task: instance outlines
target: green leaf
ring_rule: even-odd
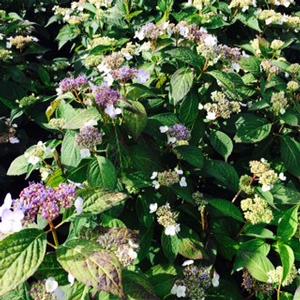
[[[243,216],[239,208],[238,208],[228,200],[216,199],[209,199],[208,204],[215,210],[219,213],[220,213],[220,216],[230,217],[240,222],[244,222]]]
[[[252,29],[253,29],[259,32],[263,32],[262,31],[259,26],[259,23],[256,17],[253,13],[247,14],[241,13],[237,15],[237,19],[241,21],[244,24]]]
[[[90,288],[90,287],[78,282],[75,282],[73,285],[68,287],[68,289],[66,289],[66,299],[71,300],[90,300],[90,297],[88,296]]]
[[[94,107],[90,107],[92,108],[84,109],[76,109],[72,114],[66,121],[65,126],[64,124],[64,129],[73,129],[73,130],[82,128],[86,123],[92,120],[94,121],[98,121],[99,120],[101,116],[97,109]]]
[[[171,263],[173,263],[177,256],[179,249],[179,240],[177,236],[178,235],[170,236],[166,235],[163,233],[162,232],[161,239],[161,243],[163,252],[165,256],[169,261]]]
[[[292,138],[288,136],[282,136],[281,138],[281,142],[280,147],[281,157],[285,165],[289,172],[295,176],[299,177],[300,175],[300,143],[293,138]]]
[[[279,220],[277,232],[277,237],[283,241],[287,241],[291,239],[295,234],[297,230],[298,226],[298,210],[299,206],[297,205],[287,210]]]
[[[260,66],[261,62],[257,57],[251,56],[249,57],[245,57],[241,58],[240,63],[242,69],[249,72],[254,75],[257,76],[261,75],[260,74]]]
[[[234,167],[229,164],[228,163],[216,160],[207,160],[205,164],[205,170],[208,175],[214,178],[221,184],[225,187],[235,192],[239,189],[239,177]]]
[[[300,287],[299,285],[295,292],[293,299],[294,300],[300,300]]]
[[[81,161],[80,150],[77,144],[76,140],[76,136],[77,136],[75,131],[67,131],[62,142],[61,153],[61,160],[62,164],[68,167],[77,167]]]
[[[101,213],[119,204],[127,198],[127,195],[122,193],[112,192],[107,192],[102,190],[88,189],[86,190],[80,190],[77,195],[81,196],[84,200],[83,205],[83,211],[88,213],[97,214]]]
[[[89,165],[88,169],[87,178],[89,184],[93,187],[99,187],[105,189],[113,190],[115,188],[117,181],[116,171],[114,166],[111,161],[106,158],[102,156],[96,156],[91,162]]]
[[[7,293],[3,296],[0,296],[0,300],[31,300],[31,299],[28,292],[28,285],[29,284],[23,283],[13,290]]]
[[[136,101],[130,101],[131,106],[130,110],[124,110],[123,115],[123,119],[126,127],[129,133],[134,139],[138,138],[145,128],[147,124],[147,113],[144,107],[140,102]]]
[[[254,143],[259,142],[264,139],[270,134],[272,126],[266,119],[255,116],[257,115],[251,114],[243,114],[236,122],[236,127],[237,131],[235,136],[234,138],[236,142],[241,143]]]
[[[0,242],[0,296],[14,289],[34,274],[43,260],[46,252],[46,235],[43,231],[36,229],[25,229],[21,231],[10,235]]]
[[[186,161],[193,166],[200,169],[203,167],[204,161],[204,157],[201,150],[198,148],[194,146],[178,146],[180,147],[176,147],[176,151],[179,156],[179,158],[184,160]]]
[[[77,240],[72,240],[66,243],[57,250],[58,261],[67,272],[72,274],[78,281],[94,288],[99,291],[105,291],[121,297],[124,296],[121,277],[121,267],[117,258],[111,253],[102,249],[99,245],[90,241],[75,239]]]
[[[166,51],[166,53],[170,55],[170,57],[190,65],[198,69],[202,69],[205,63],[205,58],[201,56],[196,52],[189,48],[179,47],[180,48],[175,48],[171,50]]]
[[[170,82],[171,90],[171,96],[173,100],[173,104],[175,105],[187,95],[191,88],[193,83],[193,80],[194,76],[192,70],[189,68],[182,68],[178,70],[172,75]]]
[[[80,30],[78,26],[66,25],[60,29],[59,33],[56,38],[59,42],[59,49],[60,49],[68,42],[74,39],[80,34]]]
[[[272,192],[273,196],[276,201],[276,203],[285,204],[290,204],[294,205],[299,204],[300,200],[300,194],[296,189],[295,187],[287,185],[280,184],[276,184],[272,189]]]
[[[198,96],[196,93],[190,92],[183,101],[180,106],[179,113],[179,118],[182,122],[184,124],[189,127],[193,127],[193,125],[196,120],[199,113],[198,106],[199,101]]]
[[[287,278],[294,265],[294,259],[295,261],[294,253],[291,247],[285,244],[279,243],[278,246],[279,253],[283,268],[283,273],[282,282],[284,282]]]
[[[233,144],[231,138],[226,134],[220,131],[214,130],[213,129],[210,133],[209,138],[210,142],[215,150],[226,159],[224,160],[227,161],[228,157],[229,157],[233,150]]]
[[[255,225],[247,225],[247,226],[241,235],[242,235],[259,238],[264,239],[275,239],[273,232],[271,230],[264,228],[265,226],[265,224],[257,224]]]
[[[7,172],[7,175],[10,176],[17,176],[22,175],[27,173],[28,167],[28,162],[24,155],[20,155],[22,156],[18,156],[11,164]]]

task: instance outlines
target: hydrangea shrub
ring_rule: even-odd
[[[25,2],[23,8],[3,2],[0,13],[0,59],[4,71],[0,75],[0,110],[3,115],[0,120],[0,142],[6,156],[13,148],[6,179],[21,181],[21,186],[7,190],[0,209],[0,299],[62,300],[95,299],[225,299],[259,299],[296,300],[300,298],[300,256],[299,211],[300,146],[299,137],[300,115],[300,68],[299,57],[300,5],[292,0],[233,0],[229,1],[207,0],[182,1],[164,0],[81,0],[76,2],[66,1]]]

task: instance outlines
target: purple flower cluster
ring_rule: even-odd
[[[74,90],[77,90],[84,86],[86,86],[88,83],[88,79],[83,75],[81,75],[75,78],[71,78],[71,77],[63,79],[59,84],[59,88],[63,94],[64,93]]]
[[[83,149],[86,149],[93,150],[97,145],[102,143],[102,133],[96,128],[92,126],[85,126],[80,129],[80,133],[78,135],[76,139],[77,144]]]
[[[16,206],[23,210],[25,214],[25,219],[30,222],[34,222],[39,212],[46,220],[51,221],[58,217],[61,208],[70,208],[75,200],[76,196],[76,187],[72,184],[61,184],[57,189],[49,188],[40,183],[30,183],[28,187],[24,188],[21,192],[19,196],[19,200],[17,201]]]
[[[242,56],[241,51],[238,47],[232,48],[226,45],[219,45],[216,50],[219,55],[220,55],[225,59],[231,60],[234,61],[238,61],[240,60]]]
[[[109,105],[116,106],[116,105],[120,99],[120,93],[117,91],[108,87],[104,86],[96,88],[95,94],[96,92],[95,100],[98,106],[99,106],[104,109]]]
[[[187,141],[190,139],[191,135],[191,134],[188,128],[182,124],[176,124],[171,127],[170,127],[168,131],[168,135],[171,137],[173,137],[178,141]]]
[[[150,77],[149,73],[143,70],[140,70],[133,68],[126,67],[122,67],[118,69],[113,71],[112,74],[113,78],[123,83],[125,83],[133,79],[136,79],[139,83],[143,84],[147,82],[148,81]]]

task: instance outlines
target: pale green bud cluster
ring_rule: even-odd
[[[26,47],[29,43],[39,41],[35,37],[27,35],[27,36],[18,35],[18,36],[8,38],[9,41],[8,44],[10,47],[14,47],[19,50],[21,50]]]
[[[159,172],[157,178],[157,179],[160,185],[163,186],[169,187],[175,184],[179,183],[180,179],[179,175],[176,171],[172,170],[165,170],[167,171]]]
[[[196,0],[192,1],[192,6],[193,6],[199,10],[201,10],[206,7],[210,5],[212,1],[210,0]]]
[[[168,202],[167,204],[164,205],[159,207],[156,212],[157,218],[157,222],[161,225],[166,228],[170,226],[176,226],[177,224],[178,214],[179,216],[178,212],[176,212],[172,211],[170,206]]]
[[[275,115],[284,114],[288,105],[288,101],[286,97],[285,98],[285,93],[282,91],[278,92],[272,93],[271,99],[272,109]]]
[[[257,177],[260,177],[261,175],[269,170],[270,170],[270,164],[264,159],[259,160],[261,161],[254,160],[249,162],[250,170],[253,175]]]
[[[294,264],[286,279],[282,282],[283,272],[283,268],[282,266],[278,266],[273,270],[268,272],[268,282],[277,285],[282,284],[282,286],[287,286],[291,284],[293,282],[297,275],[298,274],[295,266]]]
[[[280,40],[276,39],[272,41],[270,46],[271,48],[272,49],[276,51],[281,49],[284,45],[284,42]]]
[[[38,281],[34,283],[33,283],[29,292],[30,295],[33,300],[55,300],[57,299],[55,295],[56,294],[46,292],[45,281]]]
[[[49,121],[49,125],[54,128],[57,129],[61,129],[63,128],[65,124],[65,120],[61,118],[53,118]]]
[[[296,63],[292,64],[288,67],[289,72],[290,72],[294,75],[296,75],[300,73],[300,64]]]
[[[263,60],[260,65],[261,69],[266,72],[268,76],[268,80],[269,80],[273,77],[272,76],[279,74],[280,70],[278,67],[273,64],[271,60]]]
[[[261,187],[266,187],[267,190],[272,188],[274,185],[278,180],[278,176],[276,172],[274,170],[270,169],[262,174],[261,175],[259,178],[259,183],[263,186]]]
[[[29,96],[26,96],[22,98],[18,101],[20,109],[21,108],[25,108],[33,105],[37,102],[38,102],[39,98],[40,97],[38,97],[33,94]]]
[[[280,6],[285,6],[286,8],[290,6],[291,4],[295,4],[295,1],[293,0],[269,0],[268,2],[273,5]]]
[[[101,62],[103,58],[102,56],[94,55],[90,55],[88,56],[84,59],[84,63],[86,67],[97,67]]]
[[[270,223],[273,219],[273,214],[267,202],[262,198],[255,194],[254,198],[248,198],[241,201],[241,208],[244,214],[245,219],[252,224],[266,223]]]
[[[242,175],[240,178],[239,182],[239,186],[242,191],[247,194],[250,195],[254,194],[255,189],[254,188],[252,185],[252,177],[248,175]]]
[[[199,211],[202,211],[204,207],[205,208],[208,203],[205,199],[203,195],[203,194],[198,191],[192,194],[192,197],[194,201],[197,206]]]
[[[287,89],[292,92],[294,92],[298,90],[299,88],[299,83],[297,81],[291,80],[293,81],[289,81],[287,84]]]
[[[5,49],[0,48],[0,61],[4,62],[9,60],[12,59],[12,51]]]
[[[256,0],[232,0],[229,6],[229,8],[235,8],[240,9],[244,12],[246,11],[251,7],[256,7]]]

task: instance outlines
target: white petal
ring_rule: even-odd
[[[159,189],[160,187],[160,185],[158,181],[157,180],[153,180],[155,181],[152,181],[152,183],[155,189]]]
[[[186,177],[185,179],[185,177],[181,177],[179,184],[181,187],[187,187]]]
[[[198,109],[201,110],[203,110],[204,106],[203,107],[202,103],[199,103],[198,105]]]
[[[270,191],[273,187],[273,185],[262,185],[262,191],[265,192]]]
[[[85,148],[86,149],[80,149],[80,155],[81,159],[89,158],[91,155],[91,153],[89,149]]]
[[[4,201],[3,205],[0,208],[0,217],[2,217],[2,215],[3,211],[8,209],[8,210],[11,208],[12,204],[12,198],[10,193],[8,193],[5,198]]]
[[[35,165],[39,163],[41,159],[39,157],[32,155],[33,156],[29,156],[28,160],[28,164],[29,163],[33,165]]]
[[[16,137],[11,137],[10,136],[9,141],[11,144],[15,144],[20,143],[20,140]]]
[[[167,126],[160,126],[159,129],[161,133],[166,133],[169,129],[169,127]]]
[[[108,105],[105,109],[104,112],[108,115],[113,119],[117,117],[117,115],[118,115],[122,113],[122,110],[120,108],[116,108],[112,105]]]
[[[287,178],[286,177],[282,171],[279,175],[279,179],[282,181],[286,181]]]
[[[156,212],[157,208],[158,208],[158,204],[156,203],[152,203],[149,205],[149,209],[151,214],[155,212]]]
[[[157,178],[158,174],[158,172],[154,171],[156,172],[153,172],[150,178],[150,179],[154,180],[153,179]]]
[[[213,287],[218,287],[219,285],[219,280],[220,276],[219,275],[215,270],[214,273],[212,280],[212,283]]]
[[[206,119],[209,120],[215,120],[216,118],[216,113],[212,112],[207,112],[207,114]]]
[[[172,236],[176,235],[177,231],[176,227],[178,226],[176,225],[171,225],[166,227],[164,233],[166,234],[164,235]]]
[[[65,292],[60,288],[59,287],[57,288],[53,291],[53,293],[55,296],[56,300],[67,300]]]
[[[186,287],[181,285],[178,285],[177,287],[177,291],[176,295],[178,298],[185,297],[186,297]]]
[[[176,167],[175,170],[178,175],[182,175],[183,174],[183,170],[179,169]]]
[[[53,293],[58,287],[58,282],[52,277],[51,277],[47,279],[45,283],[45,286],[46,292],[51,293]]]
[[[74,205],[76,209],[77,214],[81,214],[83,211],[83,205],[84,201],[83,198],[79,197],[78,196],[74,203]]]
[[[186,266],[190,265],[194,263],[194,260],[187,260],[183,262],[182,266]]]
[[[128,256],[132,259],[135,260],[136,259],[138,255],[136,251],[133,250],[135,249],[129,248],[128,252]]]
[[[75,281],[75,277],[70,273],[68,273],[68,280],[71,286],[73,285]]]
[[[168,144],[173,144],[177,142],[175,141],[177,141],[175,137],[172,137],[168,136],[168,142],[167,140]]]

